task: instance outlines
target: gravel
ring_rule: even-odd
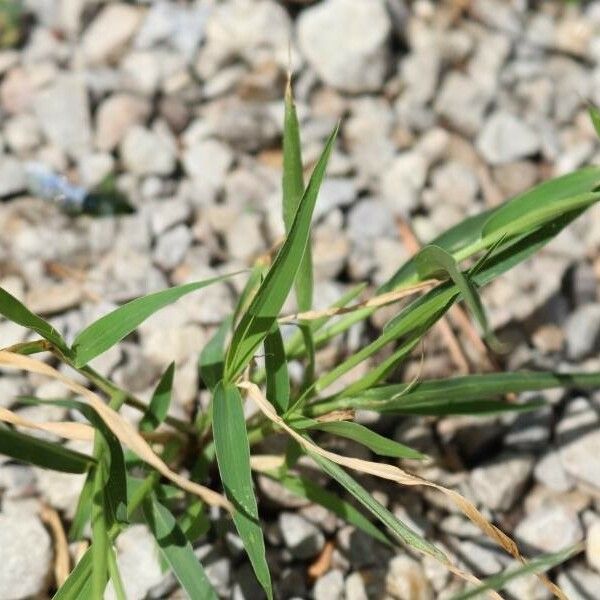
[[[337,89],[351,93],[362,93],[376,90],[380,88],[387,73],[389,56],[388,41],[391,29],[389,17],[383,0],[331,0],[306,10],[301,16],[298,22],[298,36],[300,47],[307,59],[323,81]],[[369,22],[369,28],[364,27],[365,22]],[[325,30],[329,35],[322,35]]]
[[[475,468],[471,473],[470,482],[476,497],[487,509],[501,511],[508,511],[520,497],[531,474],[535,461],[534,457],[523,453],[517,454],[506,454],[498,456],[493,462]]]
[[[69,2],[27,2],[27,33],[20,48],[0,51],[0,285],[51,321],[71,341],[78,330],[117,305],[156,290],[246,268],[281,240],[281,141],[285,80],[291,67],[301,130],[305,183],[333,126],[340,121],[340,134],[317,202],[312,230],[317,306],[325,307],[365,278],[372,288],[385,282],[413,250],[398,226],[407,221],[423,245],[451,225],[526,190],[539,181],[597,161],[600,144],[586,113],[587,101],[600,103],[600,3],[533,3],[474,0],[456,12],[453,3],[332,0],[309,3],[238,0],[215,2]],[[431,455],[430,461],[409,467],[461,490],[528,550],[551,551],[585,538],[588,551],[550,573],[575,599],[598,587],[597,532],[600,440],[596,394],[551,393],[548,408],[514,417],[447,417],[434,422],[359,414],[380,430]],[[516,369],[597,371],[600,334],[598,210],[593,209],[542,252],[482,291],[490,322],[511,340],[511,352],[497,360]],[[291,497],[271,481],[260,479],[257,493],[266,523],[267,555],[280,597],[450,598],[463,586],[431,559],[398,554],[299,497]],[[219,320],[232,312],[243,278],[207,288],[164,310],[117,347],[94,361],[93,367],[148,399],[166,365],[177,360],[172,414],[187,419],[208,401],[205,389],[198,393],[197,355]],[[0,484],[2,488],[0,598],[45,597],[53,584],[51,541],[36,514],[40,500],[52,505],[69,524],[83,478],[25,466],[0,458]],[[396,488],[367,479],[360,482],[394,513],[462,560],[477,553],[479,576],[507,567],[504,556],[490,549],[476,528],[431,493],[399,505]],[[78,185],[92,187],[111,177],[137,210],[132,216],[99,218],[66,216],[59,207],[28,197],[25,166],[39,161]],[[215,536],[197,541],[196,550],[220,595],[238,598],[260,597],[248,563],[235,536],[213,514]],[[136,524],[120,538],[119,554],[133,597],[180,597],[175,578],[162,576],[148,531]],[[14,407],[18,395],[62,396],[64,390],[33,377],[1,373],[0,406]],[[322,366],[359,347],[396,313],[394,306],[377,312],[366,327],[353,329],[342,345],[318,358]],[[434,337],[427,344],[422,379],[457,375],[444,345]],[[509,584],[512,597],[545,600],[549,596],[534,578],[521,578]],[[330,568],[314,581],[305,576],[328,540],[335,542]],[[0,319],[3,346],[26,340],[24,328]],[[38,420],[61,420],[66,415],[49,407],[17,409]],[[470,361],[479,369],[479,356],[466,345]],[[323,484],[312,469],[305,476]]]
[[[282,512],[279,517],[279,528],[286,547],[295,558],[304,559],[313,557],[319,553],[324,546],[325,540],[322,532],[313,523],[294,513]]]
[[[0,600],[13,600],[37,595],[45,591],[52,566],[52,546],[50,537],[37,515],[19,511],[17,514],[0,514]]]

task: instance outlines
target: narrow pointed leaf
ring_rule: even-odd
[[[92,547],[89,547],[69,575],[67,579],[54,595],[51,600],[78,600],[91,597],[91,583],[93,559],[93,552]]]
[[[522,576],[534,574],[543,573],[560,564],[566,561],[581,550],[577,545],[555,553],[543,555],[529,560],[527,564],[510,568],[483,581],[481,585],[469,589],[459,594],[452,597],[451,600],[469,600],[472,598],[481,598],[488,590],[501,590],[510,582]]]
[[[382,505],[364,488],[341,467],[329,460],[315,453],[310,452],[309,454],[322,470],[335,480],[353,496],[382,523],[388,528],[395,538],[408,546],[432,556],[444,562],[448,561],[443,553],[432,544],[407,526]]]
[[[337,132],[337,127],[330,137],[312,175],[309,183],[300,203],[291,227],[285,241],[249,307],[242,317],[236,329],[226,358],[225,377],[227,381],[233,381],[250,361],[254,353],[271,328],[289,293],[307,246],[312,216],[320,187]]]
[[[264,342],[266,375],[266,383],[267,387],[266,394],[269,401],[275,406],[278,413],[283,414],[288,408],[290,396],[290,383],[284,345],[280,330],[276,323],[266,337]]]
[[[194,553],[191,545],[178,525],[174,517],[166,507],[158,501],[154,495],[144,502],[143,507],[145,519],[163,555],[183,589],[191,599],[206,600],[216,600],[217,596],[207,577],[202,565]]]
[[[258,509],[251,475],[249,446],[241,396],[236,386],[220,382],[215,388],[213,404],[213,431],[217,462],[226,495],[234,506],[233,520],[247,552],[257,578],[270,599],[272,597],[271,578],[266,560],[264,539],[258,516]]]
[[[0,427],[0,453],[17,460],[44,468],[67,473],[85,473],[96,461],[90,456],[77,452],[57,443],[53,443],[4,427]]]
[[[283,195],[283,218],[286,232],[290,231],[295,215],[304,192],[303,168],[301,154],[301,146],[298,120],[290,83],[288,82],[285,97],[284,129],[283,142],[283,179],[282,183]],[[310,238],[296,276],[295,286],[298,308],[301,312],[311,310],[313,299],[313,270]]]
[[[300,420],[290,422],[290,425],[297,429],[308,429],[321,431],[352,440],[367,447],[378,455],[399,458],[422,460],[427,457],[423,454],[409,447],[378,434],[370,429],[358,423],[347,421],[318,421],[310,419],[304,421]]]
[[[600,111],[597,106],[592,105],[588,105],[588,111],[589,115],[597,135],[600,137]]]
[[[199,362],[200,375],[204,383],[209,390],[213,391],[217,384],[223,377],[223,373],[225,354],[225,341],[233,318],[227,317],[222,323],[200,353]]]
[[[527,192],[500,206],[489,218],[483,226],[482,233],[483,238],[489,237],[493,234],[501,233],[505,235],[513,235],[527,231],[534,227],[542,225],[560,214],[586,206],[597,200],[599,196],[594,190],[600,182],[600,169],[596,167],[588,167],[578,171],[544,182]]]
[[[182,285],[164,290],[135,299],[123,305],[94,322],[79,333],[74,340],[73,347],[75,354],[75,363],[78,368],[84,366],[91,360],[104,352],[123,339],[154,313],[188,294],[230,277],[235,274],[230,274],[202,281]]]
[[[175,368],[175,364],[173,361],[167,368],[163,374],[154,392],[147,410],[140,421],[140,431],[147,432],[155,430],[164,420],[167,415],[171,401],[173,381]]]
[[[26,328],[34,331],[63,351],[67,352],[67,346],[59,332],[46,321],[37,315],[33,313],[18,300],[4,289],[0,287],[0,314],[9,320]]]
[[[347,522],[361,530],[383,544],[390,545],[390,541],[379,529],[351,504],[342,499],[336,494],[332,493],[305,477],[288,473],[281,476],[275,473],[266,473],[266,475],[275,480],[292,493],[322,506]]]

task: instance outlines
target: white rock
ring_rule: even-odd
[[[147,527],[143,525],[133,525],[127,528],[116,540],[117,558],[117,563],[128,600],[141,600],[146,597],[149,590],[163,579],[163,575],[156,544]],[[106,600],[114,600],[116,596],[111,582],[107,588],[105,596]]]
[[[189,229],[184,225],[180,225],[164,233],[159,239],[154,252],[153,257],[156,264],[165,270],[171,270],[181,263],[192,242],[192,235]]]
[[[288,66],[289,44],[291,37],[291,25],[289,16],[283,6],[273,0],[239,0],[235,2],[219,3],[212,12],[206,25],[206,41],[205,48],[209,49],[217,55],[217,60],[207,61],[207,51],[200,56],[201,69],[208,69],[207,75],[213,75],[229,57],[241,56],[254,63],[259,52],[270,59],[274,59],[282,66]],[[294,54],[292,62],[294,67]],[[212,63],[207,67],[208,62]]]
[[[584,567],[577,564],[564,570],[558,575],[557,582],[558,585],[569,600],[589,600],[597,597],[600,586],[600,575],[590,571]]]
[[[89,189],[98,185],[109,175],[114,171],[114,159],[112,155],[107,153],[93,153],[82,157],[78,165],[79,176],[81,184]]]
[[[249,262],[255,258],[264,248],[264,242],[261,230],[261,215],[254,213],[243,213],[235,220],[227,230],[226,235],[227,248],[231,257],[238,260]]]
[[[314,600],[342,600],[344,597],[344,582],[343,573],[338,569],[333,569],[317,579],[313,591]]]
[[[113,95],[102,101],[96,113],[96,121],[95,144],[100,150],[111,151],[119,144],[129,129],[136,124],[143,124],[148,117],[151,109],[150,104],[144,99],[129,94],[119,93]]]
[[[434,107],[436,112],[460,132],[469,136],[474,135],[481,127],[486,109],[491,100],[491,95],[476,80],[460,72],[452,71],[445,78],[436,98]]]
[[[520,496],[533,468],[534,460],[532,456],[524,454],[506,454],[487,464],[476,467],[471,474],[470,481],[475,495],[482,504],[491,510],[508,511]]]
[[[390,561],[386,578],[386,590],[391,597],[397,600],[433,600],[434,594],[430,584],[426,577],[422,567],[420,563],[406,555],[400,555],[395,557]]]
[[[49,575],[52,565],[52,550],[50,537],[37,516],[20,511],[18,515],[12,515],[0,514],[0,600],[12,600],[30,597],[45,593]]]
[[[594,488],[600,488],[600,420],[595,406],[591,406],[584,398],[578,398],[571,402],[556,428],[556,439],[561,462],[566,472],[575,479]]]
[[[368,600],[368,598],[365,583],[360,572],[353,572],[346,578],[344,589],[346,600]]]
[[[279,516],[279,527],[285,544],[295,558],[303,559],[310,558],[318,554],[323,547],[325,540],[321,531],[314,525],[299,515],[294,513],[282,512]]]
[[[41,143],[41,134],[38,123],[34,116],[27,114],[20,114],[6,121],[4,125],[4,136],[7,144],[16,154],[25,153],[34,149]]]
[[[500,110],[489,117],[477,139],[476,145],[479,151],[487,162],[495,165],[509,162],[535,154],[541,148],[541,142],[537,133],[523,121],[512,113]]]
[[[8,196],[25,191],[27,184],[25,170],[22,162],[12,156],[0,154],[0,197]]]
[[[193,55],[203,37],[207,18],[210,13],[211,7],[198,4],[189,6],[176,4],[162,0],[152,5],[135,39],[134,45],[139,48],[149,48],[162,42],[170,43],[189,60]]]
[[[409,151],[397,156],[384,174],[382,180],[382,195],[387,205],[394,215],[405,216],[419,205],[419,193],[423,188],[427,174],[427,161],[420,153]]]
[[[120,146],[121,157],[127,170],[138,175],[168,175],[175,169],[176,158],[170,143],[155,132],[137,125],[129,129]]]
[[[225,176],[233,162],[233,154],[229,146],[216,140],[208,139],[196,142],[189,148],[185,152],[183,156],[183,166],[187,174],[194,179],[198,179],[210,186],[216,188],[221,187],[225,181]]]
[[[88,94],[82,78],[76,74],[65,74],[58,77],[52,84],[35,95],[34,102],[34,110],[39,123],[46,136],[52,143],[76,160],[90,148],[92,138]]]
[[[161,330],[155,330],[150,335],[144,336],[143,353],[152,361],[156,364],[162,367],[169,364],[174,361],[178,364],[184,363],[186,359],[193,355],[197,355],[202,348],[205,341],[205,337],[202,330],[198,325],[191,324],[187,324],[179,327],[166,327]]]
[[[473,170],[464,164],[456,161],[451,161],[444,164],[434,171],[432,175],[432,183],[440,201],[446,203],[456,206],[466,211],[472,208],[476,196],[479,190],[479,182],[477,177]]]
[[[586,544],[586,557],[588,564],[598,572],[600,572],[600,519],[591,524],[587,531]]]
[[[326,83],[340,90],[352,93],[359,93],[378,90],[383,82],[388,69],[389,51],[387,43],[391,28],[390,20],[384,4],[381,0],[328,0],[328,1],[306,9],[302,12],[298,21],[298,36],[301,49],[313,68]]]
[[[524,518],[515,529],[515,536],[517,540],[540,552],[557,552],[579,542],[583,539],[583,531],[576,513],[562,504],[544,504],[534,512]]]
[[[575,311],[571,313],[564,326],[567,343],[567,356],[572,360],[580,360],[596,352],[600,344],[600,305],[590,303],[579,307]]]
[[[81,46],[85,57],[88,63],[95,64],[106,62],[116,58],[136,32],[145,13],[137,7],[126,4],[115,2],[106,5],[86,30],[81,39]]]

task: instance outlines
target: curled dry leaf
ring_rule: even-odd
[[[328,318],[354,312],[358,310],[373,308],[378,308],[398,301],[421,291],[425,291],[430,289],[439,282],[431,280],[427,280],[410,286],[375,296],[365,301],[357,303],[351,306],[343,307],[331,307],[321,310],[315,310],[303,312],[285,316],[279,319],[279,323],[287,323],[299,321],[313,321],[326,317]]]
[[[51,531],[54,542],[54,574],[57,587],[61,587],[70,574],[70,558],[67,538],[61,521],[57,511],[49,506],[45,505],[41,508],[40,515],[41,519],[45,522]]]
[[[22,417],[16,413],[4,408],[0,407],[0,421],[14,425],[47,432],[66,439],[85,441],[92,441],[94,437],[94,429],[90,426],[83,423],[69,422],[44,422],[38,423]]]
[[[249,396],[256,404],[266,417],[288,433],[292,437],[305,449],[310,452],[321,456],[341,466],[377,477],[397,482],[402,485],[413,486],[426,486],[436,489],[444,494],[475,524],[492,540],[498,544],[513,557],[525,564],[525,559],[521,554],[515,542],[508,536],[486,519],[473,504],[457,492],[435,483],[406,472],[396,466],[343,456],[323,449],[306,439],[289,426],[275,411],[273,407],[264,396],[256,384],[244,380],[237,385],[246,390]],[[558,598],[562,600],[568,600],[564,593],[543,574],[537,574],[545,586]],[[475,580],[473,576],[446,562],[445,566],[458,575],[470,581]],[[502,598],[496,594],[495,598]]]
[[[228,500],[220,494],[206,487],[193,482],[173,471],[153,452],[150,446],[136,430],[115,411],[103,402],[98,395],[67,377],[55,369],[44,363],[26,356],[0,351],[0,365],[11,367],[47,376],[61,382],[70,390],[84,398],[87,402],[98,414],[107,426],[123,445],[127,447],[158,472],[184,490],[199,497],[208,504],[221,507],[231,511],[232,507]]]
[[[267,472],[279,469],[285,465],[285,456],[281,455],[252,455],[250,458],[250,465],[253,470],[261,472]]]

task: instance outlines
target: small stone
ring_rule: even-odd
[[[444,80],[435,102],[434,108],[438,115],[445,119],[461,133],[471,136],[478,132],[483,122],[485,112],[491,100],[491,95],[476,80],[460,72],[451,71]]]
[[[94,153],[85,156],[80,160],[78,166],[80,182],[83,186],[89,189],[97,186],[105,180],[114,170],[114,160],[113,156],[107,153]]]
[[[537,481],[553,491],[565,493],[574,487],[574,481],[567,473],[562,464],[559,453],[555,450],[550,450],[537,462],[534,471],[534,476]]]
[[[423,156],[415,152],[409,151],[396,157],[384,174],[382,180],[382,194],[386,204],[395,215],[405,216],[419,205],[419,193],[424,186],[427,174],[427,162]]]
[[[214,188],[218,188],[222,186],[226,175],[233,162],[233,154],[229,147],[225,144],[216,140],[209,139],[199,141],[186,150],[183,156],[183,166],[186,172],[191,178],[195,178]]]
[[[547,446],[548,441],[550,437],[553,417],[551,408],[547,406],[534,411],[522,413],[517,416],[506,435],[504,441],[505,446],[512,449],[530,451],[544,450]]]
[[[89,64],[97,64],[111,61],[117,58],[120,53],[134,35],[140,24],[144,13],[137,7],[117,2],[105,5],[103,9],[95,18],[82,35],[81,44],[84,56]]]
[[[476,540],[463,540],[458,543],[453,545],[458,554],[467,564],[471,558],[476,556],[477,558],[474,568],[476,572],[486,577],[496,574],[503,569],[503,564],[502,560],[504,557],[501,551],[487,545],[487,540],[479,538],[479,542]]]
[[[149,212],[150,221],[152,233],[156,236],[160,236],[169,229],[176,225],[187,222],[191,215],[191,209],[187,202],[177,199],[171,200],[162,200],[152,203]]]
[[[483,505],[492,510],[508,511],[521,495],[533,469],[534,461],[533,457],[523,454],[503,454],[492,462],[475,468],[471,474],[470,481],[476,496]]]
[[[63,283],[44,286],[40,286],[29,291],[26,297],[26,304],[30,310],[36,313],[44,315],[52,314],[62,312],[79,304],[82,299],[82,289],[80,285],[73,283]]]
[[[226,239],[229,255],[233,258],[249,263],[264,249],[264,242],[261,230],[261,224],[262,220],[260,215],[255,213],[244,213],[235,219],[230,225],[226,233]]]
[[[27,186],[26,172],[22,162],[12,156],[0,154],[0,198],[13,195],[24,191]]]
[[[574,479],[590,486],[594,489],[600,488],[600,420],[597,412],[597,408],[591,405],[583,398],[577,398],[570,403],[565,414],[556,427],[556,441],[561,462],[564,468]]]
[[[343,600],[344,596],[344,578],[342,572],[336,568],[327,572],[316,580],[313,592],[314,600]]]
[[[163,137],[155,132],[137,125],[129,129],[120,146],[121,157],[127,170],[139,175],[169,175],[175,169],[176,158],[172,147]]]
[[[452,161],[444,164],[434,171],[432,175],[432,184],[435,191],[440,202],[447,203],[458,207],[466,211],[472,207],[479,190],[479,182],[476,175],[471,168],[457,161]]]
[[[583,531],[577,515],[574,511],[561,504],[550,504],[546,503],[524,518],[515,529],[515,538],[535,551],[552,553],[557,552],[577,543],[583,539]]]
[[[322,549],[325,543],[325,539],[321,531],[314,525],[302,517],[294,513],[282,512],[279,517],[279,526],[285,545],[294,557],[300,559],[307,559],[316,556]]]
[[[512,113],[500,110],[496,112],[489,117],[477,139],[476,145],[485,160],[491,164],[496,165],[509,162],[535,154],[540,150],[541,144],[538,134],[527,124]]]
[[[553,596],[551,592],[541,584],[539,578],[533,574],[517,576],[506,583],[504,590],[510,594],[510,597],[516,600],[550,600]],[[521,567],[521,563],[514,561],[505,570],[512,570]]]
[[[368,600],[368,598],[365,583],[360,572],[353,572],[346,579],[344,587],[345,597],[346,600]]]
[[[162,329],[156,329],[150,335],[144,336],[144,354],[153,362],[161,367],[167,365],[174,360],[177,364],[181,364],[189,357],[198,353],[202,348],[205,341],[205,337],[202,330],[198,325],[192,324],[187,324],[179,327],[169,327]]]
[[[91,130],[89,101],[83,79],[79,75],[65,74],[60,76],[48,87],[37,93],[34,99],[34,110],[39,123],[47,138],[54,144],[76,160],[89,149],[91,142]]]
[[[572,360],[580,360],[588,356],[597,351],[600,347],[600,304],[592,304],[590,303],[577,308],[569,317],[565,325],[568,358]]]
[[[0,599],[5,600],[10,600],[30,597],[45,594],[49,576],[52,566],[52,545],[50,537],[37,515],[21,512],[17,515],[9,515],[0,513]]]
[[[37,120],[31,114],[20,114],[6,121],[4,125],[4,136],[7,144],[16,154],[24,154],[36,148],[41,143],[41,134]]]
[[[189,229],[184,225],[180,225],[163,234],[159,239],[153,254],[153,259],[157,265],[166,271],[173,269],[181,263],[192,243],[192,235]]]
[[[576,565],[566,569],[558,575],[557,584],[569,600],[589,600],[597,597],[600,586],[600,575],[591,571],[580,565]]]
[[[600,520],[597,520],[588,528],[586,540],[586,558],[589,565],[598,572],[600,572]]]
[[[354,182],[350,179],[340,178],[326,177],[321,184],[313,218],[315,221],[327,214],[334,209],[347,206],[352,203],[356,196],[356,190]]]
[[[103,100],[96,112],[96,120],[95,143],[98,149],[111,152],[122,140],[130,128],[135,125],[142,125],[149,116],[151,108],[147,100],[129,94],[120,93],[114,94]]]
[[[388,39],[391,28],[390,19],[383,2],[379,0],[328,0],[330,1],[303,10],[298,21],[298,38],[301,49],[313,68],[326,83],[342,91],[353,93],[360,93],[379,90],[387,73],[389,56]],[[325,30],[329,35],[322,35]]]
[[[392,559],[389,564],[386,576],[386,590],[389,595],[396,600],[433,600],[434,594],[430,584],[426,577],[421,564],[415,560],[405,555],[399,555]]]
[[[163,576],[158,551],[155,540],[146,526],[142,525],[132,525],[119,535],[115,544],[117,552],[117,564],[124,586],[127,598],[133,600],[143,600],[151,588],[161,582]],[[116,595],[110,582],[106,592],[106,600],[114,600]]]

